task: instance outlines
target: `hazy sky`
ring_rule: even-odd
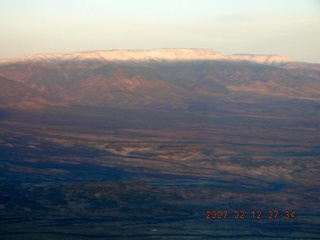
[[[320,63],[320,0],[0,0],[0,58],[12,57],[24,54],[45,53],[59,53],[79,51],[121,49],[187,48],[205,48],[214,50],[224,54],[245,53],[279,54],[289,56],[303,61]]]

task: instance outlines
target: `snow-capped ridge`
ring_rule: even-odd
[[[43,61],[50,61],[48,62],[57,61],[87,60],[110,61],[151,61],[149,60],[161,61],[165,60],[170,61],[177,61],[202,60],[207,60],[226,59],[226,56],[220,53],[211,50],[201,49],[157,49],[153,50],[120,50],[98,51],[79,52],[63,54],[46,54],[26,55],[11,59],[8,61],[36,61],[34,62]]]
[[[235,54],[229,56],[229,59],[236,60],[243,60],[252,61],[257,63],[268,64],[276,64],[293,62],[297,62],[298,61],[294,59],[286,56],[283,56],[274,54],[270,55],[262,54]]]
[[[296,60],[285,56],[275,55],[236,54],[227,56],[215,51],[206,49],[156,49],[152,50],[119,50],[97,51],[78,52],[62,54],[46,54],[24,55],[16,58],[0,60],[0,63],[29,62],[48,62],[48,63],[64,61],[133,61],[137,62],[146,61],[186,61],[209,60],[236,61],[250,61],[263,64],[278,64],[292,62],[297,62]]]

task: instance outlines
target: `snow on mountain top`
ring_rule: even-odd
[[[0,63],[25,62],[45,62],[68,61],[94,60],[101,61],[173,61],[180,61],[203,60],[220,60],[235,61],[244,60],[267,64],[277,64],[281,63],[294,62],[295,60],[291,58],[277,55],[264,55],[238,54],[227,56],[212,50],[202,49],[156,49],[152,50],[120,50],[98,51],[79,52],[63,54],[46,54],[26,55],[15,58],[0,60]]]
[[[292,62],[296,62],[296,60],[292,58],[284,56],[277,55],[273,55],[251,54],[235,54],[230,56],[229,55],[229,59],[238,60],[245,60],[252,61],[257,63],[270,64],[275,64]]]
[[[227,58],[222,54],[211,50],[199,49],[157,49],[153,50],[121,50],[99,51],[77,52],[73,53],[61,54],[47,54],[27,55],[15,58],[8,61],[57,61],[64,60],[62,61],[75,60],[93,60],[116,61],[135,61],[164,60],[172,61],[177,60],[209,60],[222,59]]]

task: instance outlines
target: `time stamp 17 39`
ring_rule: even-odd
[[[206,210],[205,214],[206,214],[205,218],[209,220],[210,219],[231,219],[229,218],[236,219],[258,219],[256,220],[263,219],[291,219],[296,217],[295,211],[293,210],[286,210],[282,211],[278,210],[266,210],[268,211],[256,210],[249,211],[241,210],[234,210],[230,211],[226,210]]]

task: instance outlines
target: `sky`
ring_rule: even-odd
[[[288,56],[304,62],[320,63],[320,0],[0,0],[0,58],[9,58],[27,54],[54,53],[62,53],[97,50],[130,49],[139,49],[144,50],[160,48],[195,48],[210,49],[227,55],[237,53],[260,54],[276,54]]]

